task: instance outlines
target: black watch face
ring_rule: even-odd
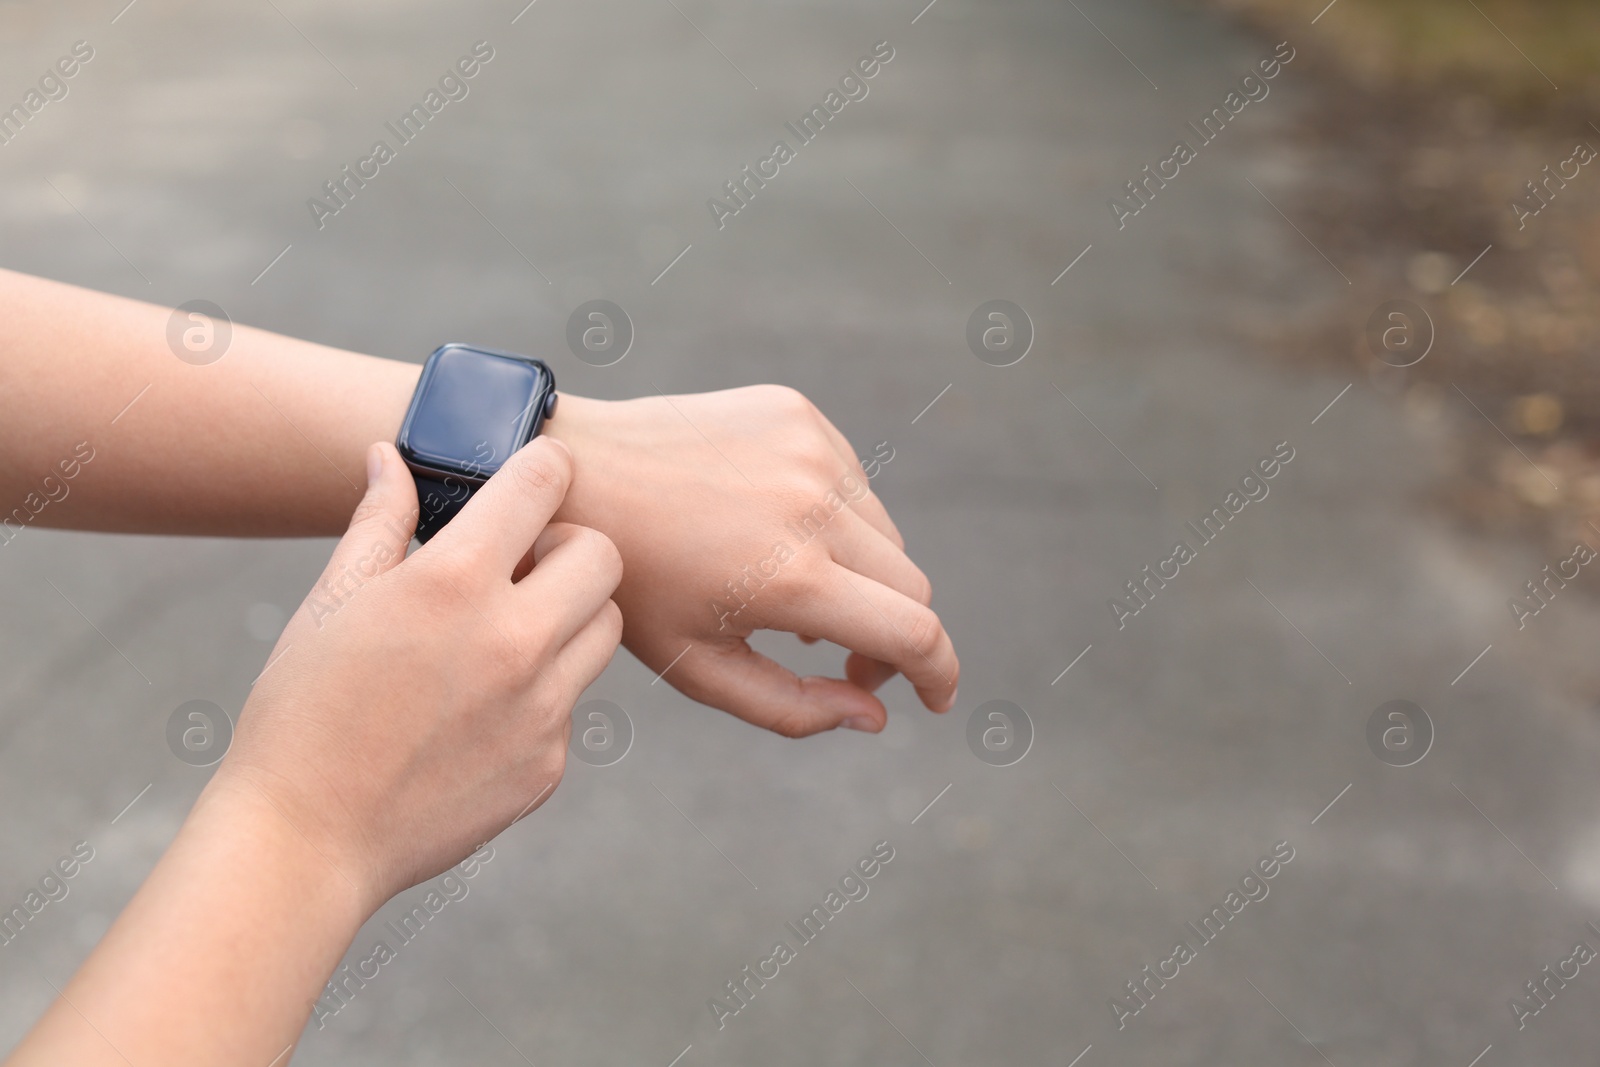
[[[429,358],[397,445],[408,460],[433,469],[480,479],[488,479],[530,435],[541,416],[544,399],[551,387],[550,376],[540,365],[529,361],[452,344],[441,349]]]

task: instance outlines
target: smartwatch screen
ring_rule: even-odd
[[[425,370],[405,433],[405,447],[424,464],[485,479],[495,473],[525,437],[528,424],[535,416],[534,401],[546,392],[542,369],[529,362],[459,346],[447,346],[439,351]]]

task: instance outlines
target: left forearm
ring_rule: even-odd
[[[420,370],[412,364],[369,357],[234,324],[224,353],[211,363],[186,362],[168,346],[171,310],[0,270],[0,319],[7,324],[0,345],[0,519],[10,532],[31,525],[137,532],[258,536],[339,534],[364,489],[363,455],[373,441],[394,439]]]
[[[7,323],[0,345],[0,543],[29,526],[149,533],[260,537],[338,535],[366,486],[363,457],[369,444],[395,439],[420,374],[420,365],[354,353],[234,323],[221,357],[202,365],[181,360],[168,345],[172,310],[0,270],[0,321]],[[606,403],[565,394],[544,432],[567,442],[581,463],[600,442],[596,420]],[[583,495],[593,497],[596,479],[589,478]],[[211,342],[220,344],[220,326],[212,324]]]

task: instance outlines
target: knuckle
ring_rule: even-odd
[[[528,762],[523,771],[525,778],[520,784],[518,792],[527,798],[530,805],[537,799],[536,810],[548,803],[563,781],[567,760],[567,751],[565,745],[559,747],[551,745]],[[525,810],[518,820],[532,814],[532,810]]]
[[[555,449],[524,449],[518,456],[517,461],[508,465],[505,471],[513,477],[516,487],[525,495],[531,498],[540,498],[551,494],[564,495],[570,474],[570,464],[564,455]]]
[[[812,715],[807,714],[808,701],[805,683],[797,678],[791,678],[787,688],[788,698],[778,705],[765,719],[766,728],[782,737],[793,739],[806,737],[817,732],[819,728]]]
[[[905,638],[910,647],[922,658],[930,660],[941,650],[944,632],[940,619],[931,609],[923,608],[911,616],[909,624],[905,630]]]
[[[349,525],[350,529],[354,530],[374,523],[381,519],[387,511],[381,501],[375,498],[375,494],[365,494],[353,511]]]
[[[598,530],[588,527],[577,527],[573,536],[582,555],[596,573],[605,577],[610,588],[614,590],[620,582],[623,570],[623,559],[614,542],[606,535]]]
[[[583,528],[571,522],[551,521],[546,526],[540,537],[552,542],[563,541],[574,535]]]
[[[757,568],[750,569],[754,579],[737,580],[734,604],[742,602],[746,596],[750,598],[746,607],[752,610],[753,617],[767,619],[806,604],[826,601],[837,589],[829,572],[830,562],[802,549],[802,553],[770,575]],[[725,588],[720,595],[727,599],[727,592]]]
[[[620,644],[624,630],[624,619],[620,608],[615,601],[608,599],[600,610],[604,632],[609,644],[613,646]]]
[[[931,602],[932,594],[932,585],[930,580],[920,569],[913,566],[912,576],[910,580],[908,595],[926,608]]]
[[[788,739],[798,739],[808,736],[814,732],[805,716],[799,712],[786,710],[779,713],[770,721],[768,728],[773,732]]]
[[[764,402],[776,410],[791,415],[810,416],[816,414],[816,409],[810,400],[798,390],[788,386],[770,384],[757,387],[761,390],[761,395]]]

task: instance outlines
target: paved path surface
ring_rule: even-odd
[[[1522,545],[1473,538],[1428,502],[1463,434],[1488,432],[1470,409],[1408,410],[1363,378],[1293,375],[1247,340],[1346,297],[1346,281],[1288,222],[1301,166],[1283,135],[1309,103],[1303,64],[1293,64],[1120,233],[1105,202],[1273,47],[1187,9],[1140,3],[889,4],[708,5],[704,0],[362,5],[142,3],[4,6],[4,100],[82,37],[95,60],[0,157],[4,265],[167,303],[211,298],[238,320],[403,359],[458,337],[547,355],[566,389],[608,397],[779,380],[806,390],[863,449],[887,439],[895,455],[876,482],[930,576],[964,661],[961,705],[941,720],[894,682],[887,733],[786,742],[688,702],[624,654],[590,692],[626,708],[637,737],[622,763],[573,767],[551,803],[505,836],[471,886],[298,1051],[299,1064],[889,1064],[1460,1065],[1575,1063],[1591,1055],[1600,978],[1586,968],[1519,1034],[1506,1002],[1580,940],[1600,944],[1600,802],[1593,607],[1571,595],[1517,633],[1504,602],[1549,561]],[[8,903],[81,839],[96,859],[0,957],[0,1045],[14,1043],[139,883],[207,777],[168,752],[167,717],[192,698],[238,710],[282,620],[319,570],[329,544],[161,540],[31,532],[0,549],[0,899]],[[319,232],[304,204],[480,38],[495,54],[473,85]],[[705,204],[882,39],[895,56],[826,130],[719,232]],[[871,885],[719,1032],[707,1005],[881,840],[895,855]],[[1107,604],[1283,441],[1295,458],[1122,630]],[[566,315],[595,296],[624,305],[639,336],[623,363],[592,369],[565,352]],[[1038,334],[1025,360],[1002,370],[976,360],[962,333],[975,306],[996,297],[1024,306]],[[1375,707],[1399,697],[1426,707],[1437,734],[1423,762],[1399,769],[1376,759],[1363,733]],[[1025,708],[1035,735],[1022,762],[994,768],[968,750],[968,717],[991,699]],[[1188,932],[1280,841],[1294,856],[1210,945]],[[1198,952],[1119,1032],[1110,1000],[1182,939]],[[839,656],[782,638],[766,646],[820,670]],[[354,960],[385,934],[378,921],[357,938]],[[1293,46],[1318,47],[1310,19]]]

